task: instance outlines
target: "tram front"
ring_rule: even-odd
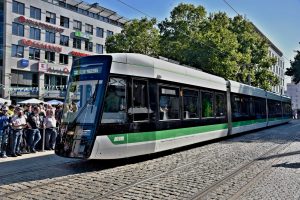
[[[99,124],[102,111],[104,97],[109,75],[112,59],[112,57],[108,55],[101,55],[97,56],[90,56],[81,58],[74,61],[70,74],[68,85],[59,128],[59,135],[55,149],[55,153],[60,156],[68,157],[89,158],[92,150],[98,125]]]

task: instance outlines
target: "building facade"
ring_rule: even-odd
[[[292,109],[294,113],[296,113],[300,114],[300,84],[289,83],[287,84],[287,88],[286,95],[290,97],[291,97],[292,103]]]
[[[283,53],[279,50],[279,48],[272,43],[253,23],[252,22],[253,27],[255,28],[256,32],[266,39],[269,45],[268,53],[270,57],[274,58],[276,59],[276,63],[272,66],[271,66],[269,70],[273,72],[273,74],[279,78],[279,83],[277,86],[273,86],[271,91],[282,95],[284,94],[284,83],[285,85],[284,79],[285,81],[284,76],[285,70]]]
[[[0,34],[4,36],[0,38],[0,93],[3,98],[10,99],[17,102],[25,99],[34,98],[44,99],[46,101],[50,99],[63,99],[68,77],[72,62],[76,58],[87,55],[93,55],[105,53],[105,40],[107,36],[121,32],[123,26],[128,20],[120,16],[115,12],[100,6],[97,3],[89,4],[82,1],[74,0],[7,0],[5,1],[0,1]]]
[[[269,69],[273,72],[273,74],[279,78],[279,85],[275,86],[272,87],[272,92],[273,92],[284,95],[284,80],[285,80],[284,76],[285,70],[283,54],[276,46],[269,41],[270,45],[269,50],[269,56],[276,59],[276,63]]]

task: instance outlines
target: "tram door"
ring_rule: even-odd
[[[130,146],[130,141],[135,139],[132,137],[137,137],[138,131],[139,132],[151,132],[150,120],[154,113],[154,110],[150,108],[149,99],[149,81],[146,79],[131,79],[131,88],[129,96],[129,102],[128,115],[132,123],[130,129],[133,129],[129,132],[137,133],[132,135],[128,133],[128,141]],[[138,150],[141,153],[153,153],[155,149],[155,140],[152,142],[147,142],[146,145],[143,141],[148,140],[145,138],[139,137],[140,142],[141,145]],[[145,134],[140,134],[147,137],[153,137],[153,135],[150,136]],[[131,152],[130,148],[128,148],[129,154],[130,154],[135,152]],[[153,129],[153,124],[152,127]]]

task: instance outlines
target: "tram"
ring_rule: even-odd
[[[279,95],[254,87],[209,74],[196,69],[172,63],[140,54],[119,53],[103,55],[87,56],[74,61],[70,74],[59,131],[62,139],[56,143],[55,152],[58,156],[88,159],[116,159],[154,153],[243,132],[289,122],[292,118],[291,101],[288,97]]]

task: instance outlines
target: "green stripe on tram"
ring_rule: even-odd
[[[132,143],[145,142],[158,140],[174,138],[184,136],[198,134],[200,134],[213,131],[223,130],[228,128],[228,124],[226,123],[222,123],[224,124],[220,124],[201,126],[185,128],[171,129],[167,130],[155,131],[146,132],[128,133],[116,134],[108,135],[108,137],[112,143],[116,145],[121,144]],[[266,122],[266,119],[258,119],[256,120],[250,120],[237,122],[233,122],[233,127],[244,126],[253,124]],[[286,118],[269,118],[269,121],[281,120]]]

